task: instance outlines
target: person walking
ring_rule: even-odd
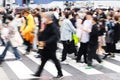
[[[31,49],[32,49],[32,45],[34,38],[34,34],[33,34],[35,27],[35,22],[33,17],[29,11],[29,10],[26,9],[25,11],[24,9],[22,13],[25,18],[24,22],[25,21],[24,23],[23,21],[23,24],[20,30],[22,36],[24,40],[25,45],[27,46],[26,53],[24,54],[29,54]]]
[[[63,44],[62,59],[61,60],[62,63],[67,63],[65,62],[67,54],[70,54],[71,53],[71,50],[70,48],[72,44],[72,41],[74,41],[72,40],[72,35],[73,33],[76,33],[76,30],[70,20],[72,16],[72,13],[71,12],[67,12],[65,13],[65,19],[63,20],[61,27],[60,27],[60,36],[62,37],[60,39],[62,41],[62,44]],[[75,50],[74,52],[76,51],[77,54],[77,51]],[[71,45],[70,45],[71,44]],[[73,47],[72,47],[73,48]],[[75,48],[76,49],[76,48]],[[73,52],[73,51],[72,51]]]
[[[14,56],[15,54],[16,60],[17,60],[21,59],[20,55],[17,50],[17,48],[15,45],[14,47],[11,41],[11,39],[16,33],[17,32],[18,32],[17,26],[15,26],[15,21],[14,21],[12,16],[7,16],[7,20],[8,24],[7,29],[6,27],[7,31],[6,29],[7,33],[6,31],[7,35],[5,37],[4,35],[4,40],[7,40],[5,41],[6,43],[6,44],[5,48],[3,52],[0,56],[0,61],[4,61],[2,60],[4,59],[6,55],[8,50],[9,50],[9,47],[11,47],[13,51]]]
[[[44,22],[46,25],[44,29],[45,30],[40,31],[38,34],[38,46],[41,56],[41,65],[37,68],[39,69],[35,72],[34,76],[38,76],[37,77],[41,76],[42,70],[43,72],[43,67],[44,67],[46,62],[50,59],[53,61],[58,71],[58,74],[56,78],[61,78],[63,76],[60,63],[56,56],[57,44],[57,43],[59,39],[59,32],[58,27],[56,27],[57,25],[53,22],[52,18],[53,20],[53,14],[48,12],[47,11],[44,15],[44,20],[45,20]]]
[[[99,33],[97,23],[97,18],[93,18],[92,22],[93,24],[92,29],[88,32],[90,32],[90,39],[88,45],[88,50],[87,54],[88,52],[87,62],[88,66],[85,68],[87,69],[91,68],[92,64],[92,59],[96,59],[99,63],[102,63],[102,61],[96,53],[96,51],[98,47],[98,39]]]
[[[77,63],[81,62],[80,63],[82,62],[83,63],[81,60],[81,56],[84,55],[84,62],[87,63],[87,59],[86,61],[87,57],[87,51],[89,39],[90,35],[89,37],[89,30],[91,30],[92,26],[92,13],[88,12],[87,11],[85,18],[85,20],[83,22],[82,27],[80,27],[81,31],[80,46],[77,56],[76,61]]]

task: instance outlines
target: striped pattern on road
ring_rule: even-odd
[[[28,64],[24,64],[22,61],[16,60],[12,60],[14,61],[5,61],[5,62],[14,73],[19,79],[27,79],[36,78],[32,76],[30,75],[34,73],[31,69],[28,68],[30,67],[26,66]],[[74,62],[76,61],[74,60],[69,57],[67,57],[68,65],[71,66],[81,72],[87,75],[91,75],[104,74],[104,72],[100,70],[94,69],[96,68],[89,69],[85,69],[85,66],[81,66],[82,64]],[[108,61],[104,60],[103,68],[106,68],[111,70],[117,73],[120,73],[120,65],[115,64]],[[52,76],[56,76],[57,75],[57,71],[54,64],[50,61],[48,61],[45,66],[44,69],[49,72]],[[40,65],[41,62],[40,59],[35,58],[35,57],[33,56],[37,54],[34,52],[32,52],[28,55],[26,55],[26,58],[28,58],[38,65]],[[13,52],[8,51],[8,52],[5,59],[14,58],[15,58],[13,54],[11,53]],[[70,73],[63,68],[62,67],[63,74],[66,76],[72,76],[74,75]],[[120,56],[118,55],[117,54],[115,58],[112,58],[113,60],[120,61]],[[22,48],[18,48],[18,49],[23,55],[25,52],[26,51]],[[59,52],[57,52],[57,57],[60,58],[61,58],[61,53]],[[0,47],[0,52],[1,54],[4,49],[4,47]]]

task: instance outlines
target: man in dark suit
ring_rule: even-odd
[[[34,75],[34,76],[38,76],[36,77],[40,76],[43,70],[43,68],[46,62],[50,59],[54,62],[56,67],[58,71],[58,74],[56,78],[61,78],[63,75],[61,70],[61,66],[59,61],[56,56],[57,44],[58,39],[59,41],[59,30],[56,28],[59,28],[55,26],[57,25],[53,22],[52,18],[53,20],[53,15],[50,13],[45,13],[43,17],[44,18],[44,22],[46,26],[45,25],[44,29],[40,30],[38,37],[39,44],[38,48],[39,46],[39,50],[41,55],[41,61],[42,61],[40,66],[39,67],[37,71]]]

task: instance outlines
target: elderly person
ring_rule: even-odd
[[[64,75],[62,73],[60,64],[56,56],[57,44],[58,39],[59,41],[59,32],[57,28],[55,23],[54,23],[52,19],[53,19],[53,15],[50,13],[45,13],[44,18],[45,21],[44,22],[46,25],[44,29],[45,30],[40,31],[38,35],[39,46],[39,50],[41,55],[41,61],[42,61],[40,66],[39,67],[37,71],[34,75],[35,76],[39,77],[41,74],[43,70],[43,68],[46,62],[50,59],[54,62],[56,67],[58,71],[58,74],[56,78],[60,78]]]

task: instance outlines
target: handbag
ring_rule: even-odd
[[[76,34],[72,34],[72,40],[73,40],[75,45],[77,45],[79,43],[79,39]]]
[[[119,41],[115,44],[116,50],[120,50],[120,41]]]

